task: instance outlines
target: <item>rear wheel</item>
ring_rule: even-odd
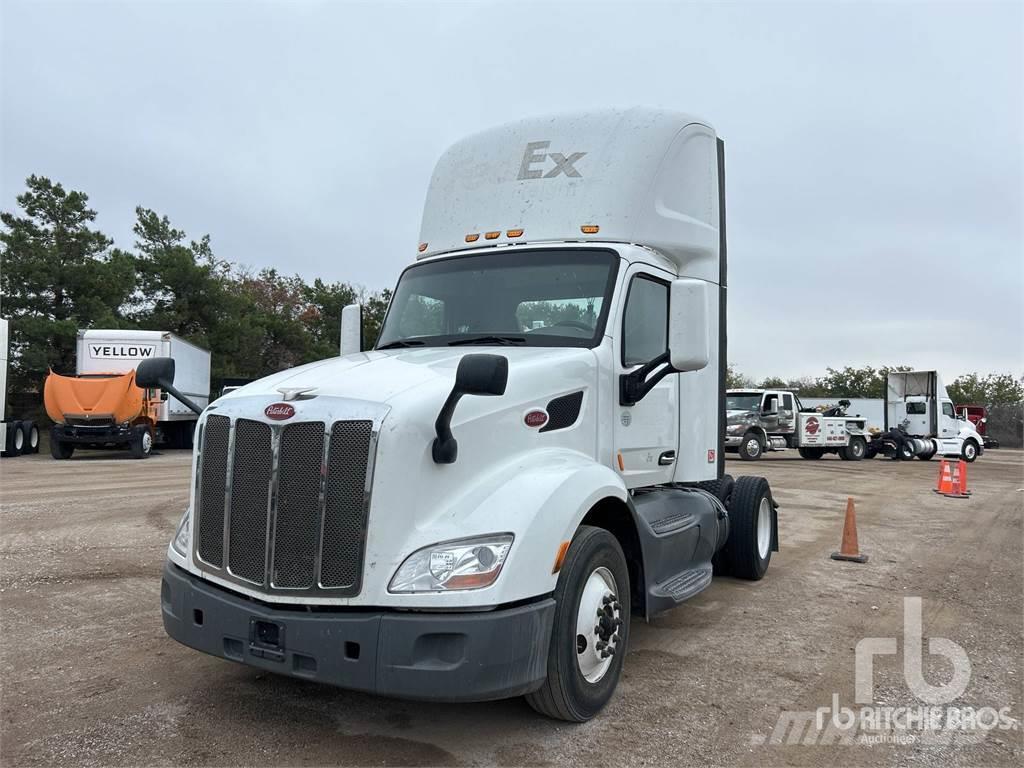
[[[735,482],[731,475],[725,474],[722,478],[714,480],[698,482],[696,486],[710,493],[717,498],[727,507],[733,490],[735,485]]]
[[[525,697],[532,708],[548,717],[575,722],[583,722],[595,716],[611,698],[620,677],[628,642],[630,609],[630,587],[626,561],[618,541],[606,530],[589,526],[581,526],[573,539],[562,566],[554,595],[556,605],[547,664],[547,677],[541,688]]]
[[[824,450],[819,448],[800,448],[798,451],[801,457],[808,460],[816,460],[821,459],[824,454]]]
[[[22,453],[29,454],[35,454],[39,452],[40,435],[38,427],[33,420],[24,420],[21,425],[21,430],[23,434],[24,444],[22,448]]]
[[[144,426],[139,426],[134,429],[131,444],[131,453],[133,458],[138,459],[146,458],[152,453],[153,443],[152,435],[148,427]]]
[[[22,422],[18,421],[7,422],[6,439],[6,444],[2,446],[4,455],[8,457],[14,457],[20,455],[23,451],[25,442],[22,427]]]
[[[761,457],[763,450],[763,445],[759,436],[754,432],[747,432],[744,436],[738,448],[738,452],[741,459],[750,461],[757,460]]]
[[[730,573],[743,579],[758,580],[763,577],[770,563],[773,542],[776,538],[774,506],[768,481],[762,477],[743,476],[737,479],[732,494],[729,509],[729,537],[723,551],[723,558],[728,565]]]
[[[913,447],[908,442],[904,442],[900,447],[896,456],[901,460],[911,460],[914,456]]]

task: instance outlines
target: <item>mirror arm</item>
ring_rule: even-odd
[[[463,393],[459,388],[455,387],[448,396],[439,413],[435,423],[436,436],[432,444],[432,457],[434,462],[438,464],[451,464],[456,461],[458,450],[458,445],[450,427],[455,408]]]
[[[667,375],[676,371],[670,363],[670,352],[666,351],[634,371],[620,376],[620,406],[634,405],[638,402]],[[664,366],[656,371],[659,366]]]
[[[161,389],[167,391],[196,414],[201,414],[203,409],[179,391],[169,382],[165,381],[161,381],[159,384]]]

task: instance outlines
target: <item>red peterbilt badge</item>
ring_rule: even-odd
[[[534,428],[539,428],[546,424],[549,418],[547,412],[537,409],[539,410],[532,410],[525,414],[524,418],[524,422],[527,427]]]
[[[273,420],[285,420],[290,418],[295,415],[295,411],[294,407],[286,403],[275,403],[268,406],[264,411],[265,416]]]
[[[819,430],[820,425],[818,419],[815,417],[810,417],[807,421],[805,427],[806,432],[811,435],[815,435]]]

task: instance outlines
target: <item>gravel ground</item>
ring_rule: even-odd
[[[969,469],[974,496],[965,501],[932,494],[938,462],[799,460],[793,451],[752,464],[729,459],[729,472],[766,475],[780,504],[780,550],[762,583],[719,578],[702,595],[646,624],[636,622],[620,690],[603,714],[588,724],[572,725],[540,719],[522,700],[470,705],[437,705],[388,700],[276,676],[199,654],[166,638],[159,615],[159,580],[165,548],[187,500],[189,456],[170,451],[140,463],[112,453],[76,452],[74,460],[58,463],[43,455],[0,461],[0,628],[2,675],[1,765],[324,765],[664,765],[671,764],[786,765],[879,764],[1020,765],[1024,759],[1021,727],[1024,636],[1024,452],[991,450]],[[1006,707],[1017,728],[939,734],[907,744],[844,743],[810,727],[805,734],[786,727],[788,713],[813,713],[818,707],[854,706],[854,647],[863,637],[898,637],[899,653],[875,657],[874,701],[877,706],[918,707],[903,674],[903,597],[922,597],[924,636],[948,638],[965,649],[972,667],[967,690],[945,707]],[[871,556],[865,565],[831,561],[827,554],[838,547],[847,497],[856,499],[861,549]],[[941,656],[930,655],[925,641],[924,680],[937,686],[950,679],[953,667]]]

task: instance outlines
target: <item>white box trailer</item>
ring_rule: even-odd
[[[175,385],[185,395],[202,407],[209,403],[211,353],[169,332],[142,330],[113,330],[91,329],[78,331],[76,366],[76,375],[121,374],[134,370],[142,360],[158,358],[173,358],[176,364]],[[182,421],[197,421],[198,415],[171,394],[159,406],[157,418],[158,424]]]
[[[0,456],[13,457],[23,454],[37,453],[39,449],[39,429],[33,420],[14,418],[7,420],[7,377],[9,358],[9,327],[7,319],[0,318],[0,369]]]

